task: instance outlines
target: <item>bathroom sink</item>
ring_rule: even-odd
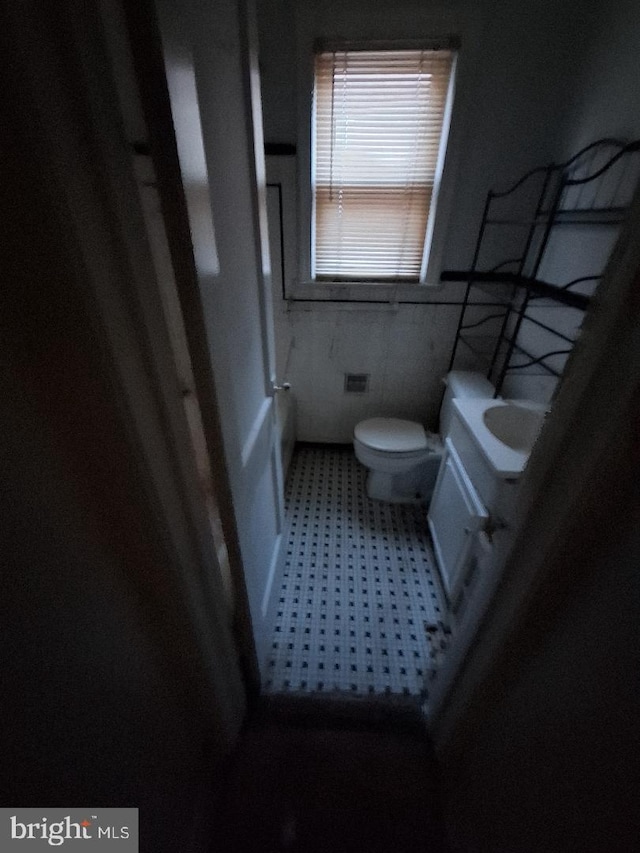
[[[506,479],[518,478],[526,466],[532,448],[542,427],[548,406],[526,400],[504,400],[492,399],[454,399],[454,408],[457,421],[464,426],[464,436],[456,428],[455,435],[456,448],[462,457],[469,440],[478,448],[488,463],[494,475]]]
[[[529,452],[533,446],[542,426],[544,418],[544,412],[515,404],[494,405],[484,411],[483,416],[484,424],[495,437],[514,450],[522,452]]]

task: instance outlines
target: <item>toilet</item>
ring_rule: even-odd
[[[451,371],[445,379],[446,389],[440,412],[440,435],[427,432],[420,423],[396,418],[372,418],[359,422],[354,429],[354,449],[356,457],[368,470],[366,487],[368,496],[373,499],[394,503],[418,503],[430,500],[442,455],[442,442],[449,432],[452,413],[452,400],[457,397],[491,398],[494,393],[494,387],[482,374],[462,371]]]

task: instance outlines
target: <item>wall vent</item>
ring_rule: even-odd
[[[346,373],[344,376],[344,391],[347,393],[366,393],[368,390],[369,374],[356,374]]]

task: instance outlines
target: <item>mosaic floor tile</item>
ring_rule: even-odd
[[[428,641],[425,623],[437,623],[447,612],[430,544],[425,509],[421,506],[388,504],[367,499],[365,488],[366,471],[349,449],[299,446],[292,459],[285,495],[286,516],[284,565],[265,689],[269,692],[294,691],[346,691],[357,694],[384,693],[424,695],[428,663]]]

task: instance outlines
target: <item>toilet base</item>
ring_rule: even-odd
[[[424,463],[404,472],[398,473],[389,473],[369,469],[366,482],[366,490],[369,498],[390,503],[419,504],[427,502],[431,499],[437,475],[440,459],[439,455],[435,454]]]

